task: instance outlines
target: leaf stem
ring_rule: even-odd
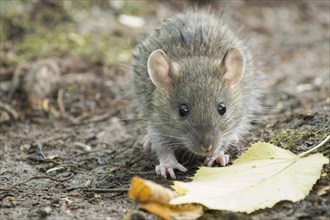
[[[330,135],[328,135],[321,143],[305,152],[299,154],[298,157],[303,157],[312,152],[313,151],[314,151],[321,147],[328,141],[329,141],[330,137]]]

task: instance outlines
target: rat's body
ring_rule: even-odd
[[[149,148],[156,152],[160,163],[156,168],[156,172],[166,177],[167,172],[174,179],[174,169],[186,172],[186,168],[179,164],[174,155],[174,149],[184,148],[198,155],[207,156],[206,162],[208,166],[212,166],[215,160],[222,165],[228,164],[229,156],[223,153],[229,145],[237,143],[242,133],[246,132],[253,117],[253,112],[258,106],[252,59],[244,43],[236,37],[230,28],[223,22],[223,18],[211,15],[207,12],[191,12],[180,14],[166,21],[149,37],[136,48],[133,54],[133,86],[135,97],[138,107],[142,108],[148,132],[144,147]]]

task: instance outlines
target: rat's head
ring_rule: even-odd
[[[151,118],[150,126],[153,132],[157,133],[161,140],[166,145],[166,140],[171,139],[170,143],[176,147],[183,147],[191,151],[196,154],[205,156],[210,155],[218,148],[224,144],[228,143],[232,137],[236,135],[241,124],[244,119],[244,109],[242,103],[241,91],[240,87],[242,86],[240,82],[243,77],[245,64],[245,60],[243,55],[237,48],[230,48],[221,60],[205,57],[190,57],[173,63],[162,50],[157,50],[151,53],[148,60],[148,73],[152,82],[157,87],[156,92],[153,98],[153,110],[154,114],[150,116]]]

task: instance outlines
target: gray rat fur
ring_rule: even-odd
[[[243,133],[247,132],[255,115],[255,110],[259,108],[256,74],[253,60],[245,39],[238,39],[236,31],[230,28],[227,19],[222,15],[214,15],[207,11],[194,11],[179,14],[168,19],[146,39],[133,50],[132,71],[132,85],[137,106],[144,113],[143,120],[147,126],[148,134],[144,146],[155,151],[160,162],[155,171],[165,177],[168,173],[172,178],[176,178],[173,170],[187,171],[185,167],[178,163],[172,150],[182,148],[188,150],[198,155],[207,156],[206,162],[208,166],[212,166],[215,161],[225,166],[228,162],[228,155],[224,154],[228,146],[237,143]],[[225,64],[229,51],[235,47],[244,60],[242,78],[237,78],[235,85],[231,85],[222,73],[228,69]],[[168,68],[170,84],[164,89],[157,86],[151,78],[156,71],[156,81],[162,84],[162,80],[157,80],[157,71],[164,71],[157,66],[159,60],[151,64],[151,54],[156,51],[161,58],[154,58],[168,61],[168,67],[165,61],[165,69]],[[186,104],[189,108],[189,113],[183,117],[179,114],[181,104]],[[226,111],[225,115],[219,115],[217,108],[219,102],[225,103]],[[235,58],[230,60],[235,71],[235,62],[239,62]],[[202,146],[212,146],[205,150]]]

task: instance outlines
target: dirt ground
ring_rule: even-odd
[[[145,131],[136,120],[138,114],[132,106],[129,94],[129,74],[130,50],[163,19],[189,7],[192,1],[126,1],[124,6],[104,1],[75,5],[75,1],[18,1],[18,5],[9,10],[8,1],[1,1],[1,10],[6,6],[8,11],[1,12],[1,26],[4,31],[1,36],[0,107],[0,189],[0,219],[123,219],[158,219],[153,216],[137,209],[135,204],[128,199],[127,192],[131,178],[136,175],[169,187],[172,182],[155,175],[154,167],[157,162],[155,155],[142,152],[142,138]],[[297,153],[302,152],[321,142],[330,132],[330,47],[330,2],[326,0],[314,1],[206,1],[216,13],[224,8],[236,23],[242,24],[248,36],[254,41],[255,54],[264,78],[260,83],[264,96],[262,100],[264,108],[260,123],[256,124],[243,143],[245,147],[256,141],[268,141]],[[208,211],[201,219],[330,219],[330,191],[321,192],[330,182],[330,164],[324,167],[322,176],[305,199],[296,203],[284,201],[271,208],[250,214]],[[55,88],[45,95],[34,95],[37,85],[46,83],[37,81],[29,88],[27,75],[40,71],[48,65],[47,69],[61,74],[48,85]],[[178,180],[188,181],[202,161],[188,161],[189,174],[177,173]],[[139,16],[134,27],[127,27],[124,22],[120,23],[121,13]],[[329,143],[318,151],[330,157]],[[47,17],[44,12],[56,14]],[[47,76],[41,80],[50,80]],[[57,80],[59,84],[52,85]],[[18,184],[7,190],[13,184]]]

